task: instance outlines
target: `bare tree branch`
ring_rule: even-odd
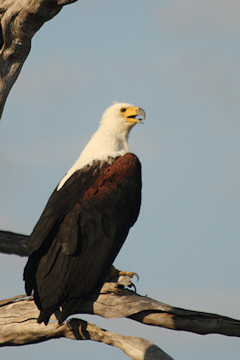
[[[21,234],[19,234],[7,231],[1,231],[0,229],[0,253],[11,254],[13,254],[21,256],[28,256],[28,248],[27,244],[29,237],[29,236]]]
[[[158,348],[147,340],[114,334],[82,321],[83,320],[72,319],[66,324],[59,326],[51,321],[48,326],[37,324],[38,311],[32,299],[23,295],[9,299],[0,301],[0,346],[22,345],[27,344],[45,341],[54,338],[65,337],[77,340],[87,340],[100,341],[110,345],[118,347],[133,359],[169,359],[169,357]],[[95,314],[107,318],[115,318],[126,317],[148,325],[163,327],[176,330],[182,330],[189,331],[200,334],[216,333],[231,336],[240,337],[240,321],[219,315],[187,310],[173,307],[149,298],[140,296],[132,291],[125,289],[121,284],[124,279],[120,279],[120,284],[119,283],[105,283],[100,294],[96,294],[79,309],[79,313]],[[151,354],[151,357],[147,357],[146,353]],[[50,319],[54,321],[54,316]]]
[[[12,346],[38,343],[52,339],[65,337],[74,340],[90,340],[104,343],[118,348],[125,352],[131,359],[138,360],[153,360],[157,359],[162,360],[171,360],[172,358],[151,342],[142,338],[120,335],[101,329],[94,325],[79,319],[72,319],[68,322],[60,326],[52,322],[46,326],[37,324],[36,319],[38,315],[38,311],[33,301],[29,298],[23,299],[21,295],[19,298],[10,299],[1,304],[0,311],[0,346]]]
[[[9,93],[18,76],[31,48],[31,40],[34,35],[41,27],[44,23],[52,18],[59,13],[63,6],[74,2],[77,0],[1,0],[0,9],[0,117],[1,117],[6,100]]]
[[[98,295],[82,305],[78,312],[98,315],[105,318],[114,318],[127,317],[144,324],[166,328],[174,330],[182,330],[200,334],[206,334],[215,333],[230,336],[240,337],[240,321],[219,315],[196,311],[187,310],[169,305],[138,294],[123,287],[125,278],[120,277],[118,283],[105,283],[99,295]]]
[[[206,334],[215,333],[230,336],[240,337],[240,321],[216,314],[187,310],[165,304],[145,296],[141,296],[127,288],[131,283],[129,278],[121,276],[114,282],[106,282],[100,292],[96,293],[78,308],[77,313],[94,314],[106,318],[118,318],[125,317],[139,322],[143,324],[177,330],[182,330],[200,334]],[[54,338],[65,337],[77,340],[93,340],[117,347],[123,351],[131,358],[137,360],[143,359],[147,360],[154,359],[172,359],[155,345],[144,339],[114,334],[78,319],[72,319],[66,324],[59,327],[56,323],[51,323],[47,326],[37,324],[38,311],[32,299],[22,295],[13,298],[0,301],[0,346],[21,345],[45,341]],[[0,252],[28,256],[28,236],[0,230]]]
[[[136,293],[125,288],[131,284],[129,279],[121,276],[116,282],[106,282],[99,293],[93,294],[93,296],[78,309],[79,313],[95,314],[107,318],[114,318],[127,317],[147,325],[158,326],[176,330],[182,330],[202,334],[216,333],[229,336],[240,336],[240,321],[219,315],[203,312],[186,310],[168,305],[145,296],[141,296]],[[24,256],[28,256],[28,236],[6,231],[0,231],[0,252]]]

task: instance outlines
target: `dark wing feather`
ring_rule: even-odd
[[[83,186],[83,190],[76,191],[70,206],[69,200],[62,199],[67,209],[66,213],[57,209],[55,214],[53,206],[51,212],[48,207],[53,204],[53,200],[50,199],[41,218],[33,231],[34,251],[30,257],[25,269],[26,290],[34,289],[35,302],[41,311],[39,321],[47,323],[49,317],[58,307],[62,306],[61,322],[68,316],[76,311],[77,307],[86,296],[93,290],[101,286],[131,227],[136,220],[139,212],[141,199],[141,166],[136,156],[132,154],[127,155],[117,158],[110,167],[103,166],[100,170],[90,168],[89,175],[91,179],[89,186]],[[51,216],[52,212],[55,220],[47,220],[48,232],[45,231],[45,240],[39,229],[43,229],[46,215]],[[71,184],[72,188],[82,187],[81,176],[75,178]],[[62,196],[67,195],[62,187]],[[55,200],[55,204],[63,203]]]
[[[86,166],[80,170],[75,172],[67,181],[62,188],[58,192],[56,188],[49,199],[41,216],[33,230],[29,240],[29,248],[31,253],[39,249],[50,233],[56,224],[59,224],[65,216],[73,208],[77,201],[81,201],[84,194],[87,190],[94,182],[102,170],[109,165],[107,162],[94,161],[93,164]]]

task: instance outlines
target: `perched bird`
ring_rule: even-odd
[[[115,103],[104,112],[98,129],[89,142],[73,166],[62,179],[50,197],[40,218],[33,230],[29,241],[30,255],[24,270],[25,287],[27,295],[34,294],[34,300],[40,312],[38,322],[47,324],[51,315],[60,310],[59,323],[63,322],[68,316],[77,312],[80,304],[94,291],[100,289],[109,271],[131,228],[137,219],[139,213],[141,201],[141,165],[137,157],[133,154],[128,152],[128,134],[135,124],[140,123],[145,119],[145,113],[143,109],[127,103]]]

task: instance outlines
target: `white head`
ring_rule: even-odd
[[[112,136],[119,134],[125,137],[129,134],[129,132],[135,124],[140,123],[142,124],[145,118],[145,114],[144,110],[131,104],[127,103],[114,103],[113,105],[106,109],[102,116],[100,123],[100,128],[105,128],[103,129],[109,132],[107,133],[111,132]]]
[[[133,126],[138,123],[142,123],[145,118],[145,114],[144,110],[131,104],[125,103],[114,103],[113,105],[106,109],[102,116],[98,130],[94,134],[76,162],[60,182],[58,186],[58,190],[62,187],[68,178],[76,171],[95,160],[106,160],[110,157],[116,157],[124,155],[128,152],[128,135]]]
[[[102,116],[99,127],[95,134],[92,137],[80,156],[81,163],[87,164],[92,160],[104,160],[109,157],[115,157],[123,155],[128,152],[128,135],[133,126],[138,123],[142,123],[145,116],[144,110],[131,104],[125,103],[116,103],[106,109]]]

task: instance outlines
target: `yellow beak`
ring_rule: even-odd
[[[134,124],[138,123],[142,124],[144,119],[145,119],[145,112],[142,108],[136,107],[128,107],[125,112],[124,115],[126,119],[127,122]]]

